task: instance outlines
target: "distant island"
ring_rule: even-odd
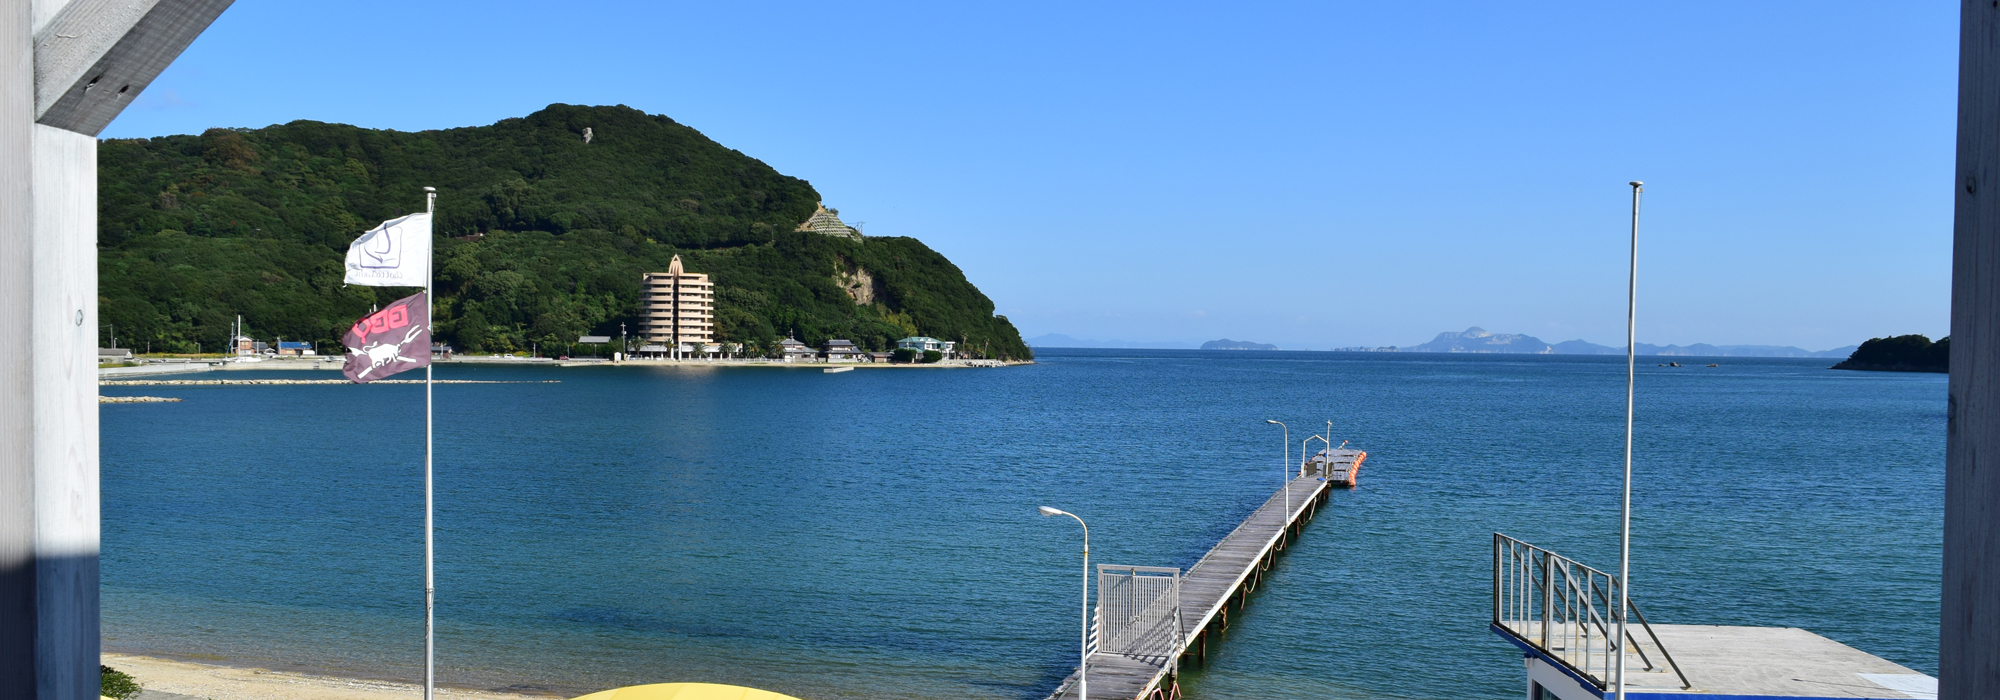
[[[1933,342],[1921,333],[1901,336],[1871,339],[1863,343],[1845,360],[1833,366],[1832,369],[1875,371],[1930,372],[1948,373],[1949,337]]]
[[[1206,350],[1279,350],[1278,346],[1269,344],[1263,344],[1245,341],[1236,341],[1225,338],[1204,343],[1199,349]]]
[[[1578,339],[1553,344],[1525,334],[1494,333],[1475,326],[1459,333],[1441,332],[1431,342],[1407,347],[1353,348],[1336,348],[1341,351],[1471,353],[1598,355],[1622,355],[1625,348],[1600,345]],[[1823,351],[1810,351],[1790,346],[1693,344],[1685,346],[1638,343],[1634,349],[1635,354],[1662,356],[1839,358],[1856,351],[1857,345]]]

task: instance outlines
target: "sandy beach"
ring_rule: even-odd
[[[322,676],[290,672],[200,664],[142,656],[105,653],[102,658],[104,664],[131,675],[147,690],[209,700],[405,700],[422,697],[422,687],[412,684]],[[439,687],[436,697],[470,700],[546,700],[554,696],[528,695]]]

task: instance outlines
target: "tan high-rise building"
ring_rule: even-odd
[[[644,312],[644,324],[641,332],[646,343],[666,345],[670,352],[681,343],[702,344],[714,342],[713,322],[714,292],[706,274],[685,273],[680,259],[677,255],[672,258],[667,273],[642,273],[641,301]]]

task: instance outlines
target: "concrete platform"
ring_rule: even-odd
[[[1645,673],[1636,655],[1627,656],[1627,696],[1630,700],[1707,698],[1713,700],[1864,698],[1882,700],[1936,699],[1936,679],[1811,632],[1796,628],[1653,625],[1653,630],[1694,687],[1682,690],[1671,674]],[[1574,700],[1609,698],[1612,694],[1596,687],[1538,650],[1498,629],[1494,630],[1527,652],[1528,679],[1527,698]]]

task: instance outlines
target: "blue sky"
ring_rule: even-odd
[[[1303,348],[1417,343],[1465,326],[1622,346],[1629,180],[1648,181],[1641,249],[1641,342],[1782,344],[1823,350],[1880,335],[1947,332],[1957,33],[1956,6],[1946,3],[1614,3],[990,4],[367,2],[238,1],[104,133],[110,139],[310,119],[406,130],[486,124],[555,103],[622,104],[669,116],[813,185],[867,234],[915,236],[952,258],[1025,334],[1190,343],[1225,337]]]

